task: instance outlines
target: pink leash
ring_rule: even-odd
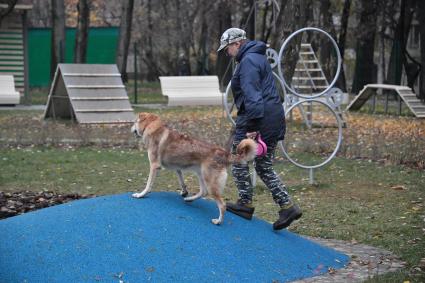
[[[265,142],[261,139],[261,137],[260,133],[258,133],[255,139],[257,143],[257,151],[256,155],[261,157],[266,155],[267,153],[267,146]]]

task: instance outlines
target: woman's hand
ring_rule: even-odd
[[[246,134],[247,138],[254,139],[255,139],[258,133],[256,132],[247,132]]]

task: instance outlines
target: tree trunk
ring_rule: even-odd
[[[13,11],[14,8],[17,2],[17,0],[5,0],[7,1],[2,1],[1,0],[2,4],[7,4],[8,6],[7,8],[1,9],[0,10],[0,26],[3,19],[4,18]]]
[[[362,0],[361,3],[360,23],[357,30],[358,34],[356,46],[356,56],[355,69],[352,89],[352,93],[357,93],[362,89],[364,85],[375,82],[376,72],[376,68],[374,62],[374,47],[376,28],[376,0]]]
[[[341,55],[342,62],[344,62],[345,52],[346,35],[347,33],[348,21],[350,13],[351,0],[345,0],[341,17],[341,29],[340,29],[338,41],[339,51]],[[336,83],[336,86],[342,90],[343,92],[347,92],[346,77],[345,78],[344,64],[342,64],[341,68],[340,75]]]
[[[283,44],[284,32],[284,23],[283,25],[284,20],[283,20],[285,12],[287,9],[286,5],[287,7],[288,0],[281,0],[280,3],[280,8],[279,12],[276,16],[276,21],[275,25],[276,30],[274,31],[270,41],[270,46],[278,52],[279,52],[282,44]]]
[[[232,74],[231,62],[231,58],[226,55],[224,51],[220,51],[217,55],[216,68],[216,72],[219,78],[221,91],[225,91],[225,89],[231,78]],[[220,37],[224,31],[232,26],[230,4],[225,0],[221,0],[218,6],[218,16],[217,23],[218,21],[217,29]]]
[[[122,77],[123,81],[126,83],[128,78],[126,70],[127,66],[127,61],[129,45],[131,36],[132,14],[133,14],[134,0],[126,0],[122,2],[122,12],[120,25],[118,45],[116,60],[117,65]]]
[[[77,26],[75,43],[74,58],[74,63],[86,63],[87,44],[90,18],[90,10],[88,0],[79,0],[77,7],[78,11],[78,22]]]
[[[322,63],[322,67],[325,75],[329,83],[330,83],[335,72],[336,68],[336,54],[333,52],[334,48],[332,42],[326,37],[321,37],[320,50],[320,60]],[[320,3],[320,9],[321,25],[324,29],[326,31],[336,40],[336,33],[332,19],[331,4],[330,0],[321,0]]]
[[[255,26],[256,22],[255,7],[254,7],[256,0],[242,0],[242,17],[240,27],[246,31],[247,37],[248,39],[252,40],[256,39],[256,33]]]
[[[419,0],[421,1],[417,1],[417,5],[418,7],[417,14],[419,19],[420,35],[420,42],[421,68],[420,76],[419,93],[419,98],[423,101],[425,101],[425,1]]]
[[[270,30],[271,29],[267,28],[267,19],[270,6],[274,5],[275,4],[271,3],[266,2],[264,10],[261,14],[262,14],[262,18],[261,31],[260,40],[264,42],[267,42]]]
[[[385,3],[381,0],[382,1],[378,1],[378,17],[377,21],[378,33],[378,46],[379,62],[377,68],[378,73],[377,74],[377,83],[379,84],[383,84],[385,79],[385,31],[386,27],[385,22],[385,13],[386,15]],[[380,91],[382,90],[378,90],[378,94]]]
[[[147,81],[153,81],[157,80],[160,73],[157,63],[156,57],[154,51],[152,36],[154,34],[154,28],[152,16],[153,11],[152,10],[152,0],[147,0],[147,29],[146,34],[147,38],[145,43],[143,47],[145,55],[143,59],[147,66]],[[167,15],[164,16],[167,17]]]
[[[188,4],[179,0],[175,0],[178,15],[177,16],[177,27],[179,35],[178,59],[182,61],[186,61],[188,62],[186,66],[185,75],[191,75],[192,73],[191,61],[190,60],[191,56],[192,34],[192,30],[190,21],[191,17],[190,12],[185,4]],[[176,70],[178,74],[180,70]],[[173,58],[176,60],[178,58]]]
[[[56,70],[58,63],[63,63],[65,59],[65,39],[66,35],[65,24],[65,11],[64,0],[51,0],[52,8],[52,26],[51,49],[51,65],[50,76],[51,80],[52,80]]]
[[[404,54],[406,43],[407,36],[405,34],[405,24],[406,10],[409,0],[401,0],[399,17],[398,20],[394,35],[393,45],[392,46],[387,75],[387,83],[391,84],[400,85],[401,83],[402,72],[402,68],[404,63]]]
[[[309,11],[305,7],[311,7],[311,0],[290,0],[289,4],[285,10],[284,18],[288,20],[284,22],[284,38],[286,38],[292,33],[301,28],[305,27],[307,23],[310,19],[306,13]],[[290,44],[287,45],[283,53],[282,57],[283,61],[278,63],[283,65],[283,75],[286,82],[291,86],[292,79],[299,56],[301,40],[301,36],[297,36],[291,40]]]
[[[201,31],[198,51],[197,54],[198,54],[197,63],[197,74],[200,75],[207,75],[209,74],[208,59],[209,52],[208,45],[208,37],[209,33],[208,31],[207,14],[207,10],[204,10],[201,16],[201,22],[202,20],[201,27]]]
[[[404,28],[404,32],[403,64],[407,80],[407,85],[413,89],[414,84],[418,76],[420,68],[420,64],[413,58],[408,54],[407,45],[408,40],[414,13],[416,9],[417,5],[416,0],[407,0],[406,10],[405,11]]]

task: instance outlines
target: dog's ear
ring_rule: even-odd
[[[240,146],[237,147],[237,154],[240,155],[244,156],[247,155],[250,149],[249,145],[245,143],[241,143]]]
[[[146,117],[149,113],[144,112],[140,112],[138,116],[139,120],[142,121],[145,119],[146,119]]]
[[[139,112],[139,122],[143,122],[143,124],[147,125],[151,123],[151,122],[159,119],[160,118],[156,115],[152,113],[145,112],[141,112],[140,114]]]

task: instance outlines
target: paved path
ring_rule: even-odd
[[[45,105],[24,105],[20,104],[15,106],[10,106],[0,105],[0,111],[3,110],[42,110],[44,111],[46,107]]]
[[[0,105],[0,111],[3,110],[41,110],[45,111],[46,105],[26,105],[18,104],[20,105],[12,106],[4,105]],[[170,108],[165,104],[132,104],[132,107],[138,107],[148,109],[163,109]]]
[[[328,273],[318,276],[295,281],[295,283],[319,283],[352,282],[362,282],[372,277],[390,272],[394,272],[404,267],[406,263],[402,261],[396,256],[390,252],[383,249],[378,248],[362,244],[348,242],[339,240],[314,238],[310,237],[305,237],[320,244],[327,246],[350,256],[350,262],[344,268],[338,269],[330,269]]]

